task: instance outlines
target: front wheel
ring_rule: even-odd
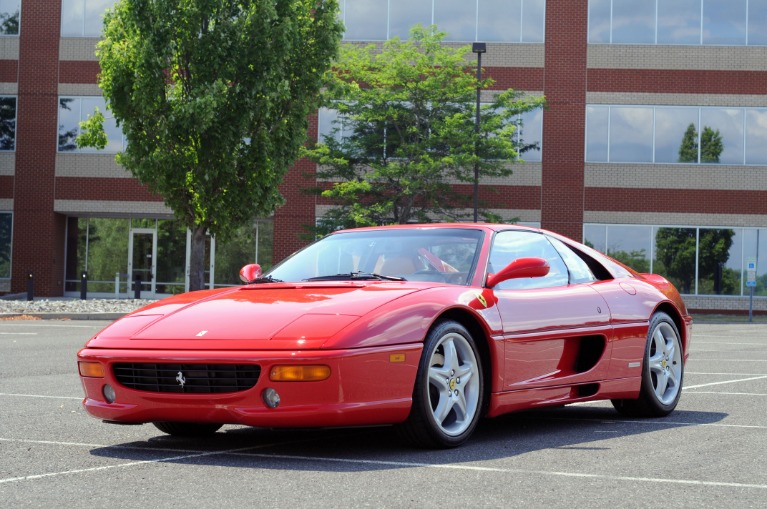
[[[422,447],[455,447],[466,441],[475,429],[480,417],[484,394],[484,383],[482,366],[476,345],[470,333],[460,323],[448,320],[439,323],[430,331],[425,341],[416,379],[410,416],[400,427],[401,434],[410,442]]]
[[[208,423],[171,422],[163,421],[158,422],[153,422],[154,426],[163,432],[173,436],[190,437],[198,437],[210,435],[214,433],[223,426],[222,424]]]
[[[658,311],[650,320],[646,347],[643,361],[641,387],[639,398],[635,400],[612,400],[613,406],[621,413],[628,416],[651,417],[659,417],[667,415],[673,411],[677,405],[682,391],[684,368],[680,335],[674,321],[666,314]]]

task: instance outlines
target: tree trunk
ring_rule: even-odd
[[[205,249],[207,228],[199,226],[192,230],[191,241],[190,263],[189,290],[192,291],[204,289],[206,284],[205,277]]]

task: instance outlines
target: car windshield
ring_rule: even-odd
[[[330,235],[296,253],[271,270],[268,276],[285,282],[343,280],[396,280],[441,282],[462,285],[469,284],[476,263],[483,234],[481,230],[451,228],[417,228],[411,229],[353,230]]]

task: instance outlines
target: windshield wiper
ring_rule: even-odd
[[[254,284],[275,283],[279,283],[283,282],[282,280],[275,278],[270,275],[266,275],[268,276],[261,277],[251,281],[247,284]]]
[[[391,276],[374,273],[357,271],[349,273],[332,275],[314,277],[306,279],[306,281],[327,281],[350,280],[376,280],[399,281],[406,281],[405,277]]]

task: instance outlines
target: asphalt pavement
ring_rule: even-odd
[[[628,419],[618,415],[606,401],[508,415],[483,422],[469,442],[458,449],[443,451],[413,449],[402,444],[390,428],[311,430],[274,430],[229,426],[206,440],[171,438],[150,425],[120,426],[105,424],[84,413],[75,355],[84,342],[109,322],[0,320],[0,508],[55,507],[188,508],[205,507],[324,508],[351,507],[404,508],[544,507],[549,508],[598,507],[705,507],[767,507],[767,324],[696,324],[691,357],[686,369],[684,391],[677,411],[662,419]]]

